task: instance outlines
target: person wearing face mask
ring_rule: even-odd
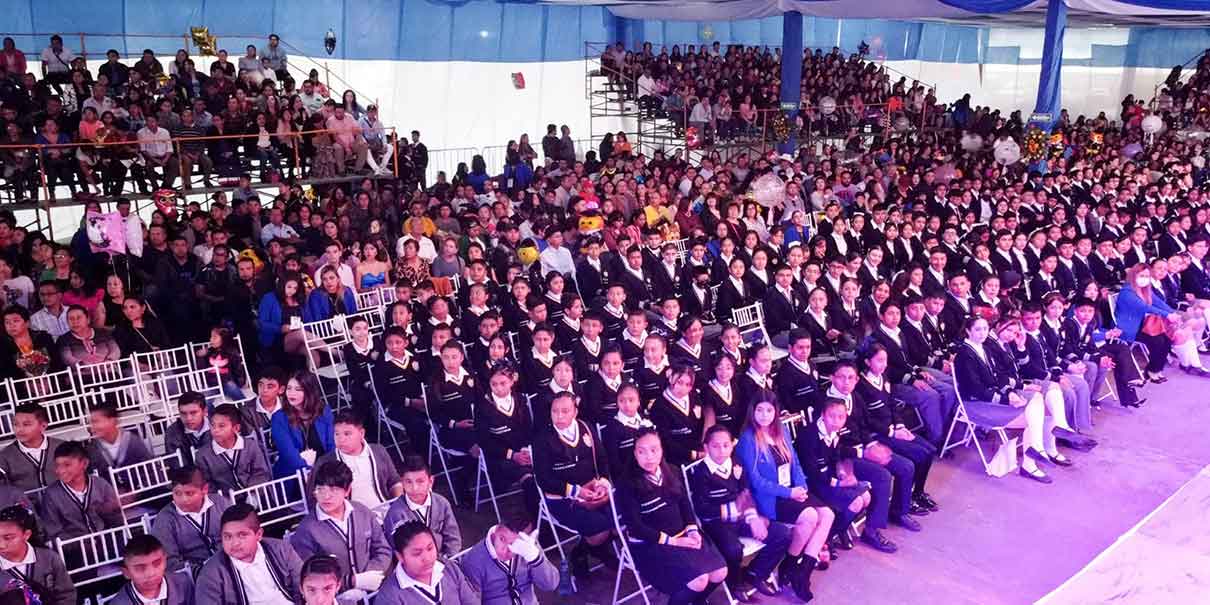
[[[1183,322],[1183,316],[1167,304],[1160,295],[1153,291],[1151,270],[1146,264],[1138,264],[1127,271],[1128,288],[1124,288],[1117,298],[1114,315],[1123,340],[1127,342],[1141,342],[1146,346],[1149,354],[1146,369],[1149,379],[1155,381],[1160,378],[1170,352],[1175,352],[1182,371],[1200,377],[1210,377],[1210,372],[1204,368],[1197,351],[1197,342],[1185,332],[1180,332]]]

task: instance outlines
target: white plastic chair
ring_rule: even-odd
[[[364,291],[355,293],[354,297],[357,309],[361,310],[375,307],[379,307],[383,305],[383,297],[382,292],[385,288],[379,287]]]
[[[67,566],[67,571],[76,587],[105,581],[122,575],[119,564],[122,560],[126,543],[135,536],[150,533],[150,519],[145,516],[125,525],[100,531],[70,539],[54,538],[54,548]]]
[[[375,336],[381,336],[385,330],[385,322],[382,306],[364,307],[359,306],[360,311],[346,316],[346,328],[351,325],[354,319],[363,317],[367,320],[369,327],[369,332]]]
[[[750,537],[744,536],[738,537],[742,547],[742,555],[744,559],[753,555],[765,547],[764,543]],[[683,484],[686,491],[686,497],[692,502],[693,498],[689,478],[693,468],[704,462],[705,457],[694,462],[681,466]],[[739,601],[732,595],[728,586],[725,582],[721,587],[730,604],[735,605]],[[703,526],[700,520],[697,516],[696,510],[694,510],[695,521],[699,527]],[[783,417],[783,423],[787,423],[787,419]]]
[[[491,478],[485,456],[479,455],[477,465],[478,469],[476,478],[474,510],[478,513],[480,505],[490,501],[498,523],[502,522],[498,504],[499,499],[523,493],[520,483],[516,484],[513,488],[497,494]],[[485,484],[487,489],[487,496],[483,497],[480,490]]]
[[[36,403],[45,409],[49,418],[47,433],[56,436],[78,433],[86,430],[88,415],[87,403],[81,398],[70,370],[57,372],[19,379],[9,380],[10,400],[15,404]]]
[[[136,376],[142,400],[147,411],[152,411],[158,406],[166,406],[170,399],[181,393],[158,389],[170,385],[167,379],[173,375],[186,372],[192,369],[194,364],[194,356],[188,345],[173,348],[134,354]]]
[[[170,495],[168,489],[171,483],[169,477],[171,470],[182,466],[183,462],[180,451],[173,452],[142,462],[120,467],[110,467],[109,472],[109,480],[116,492],[123,512],[130,519],[130,511],[144,509],[153,503]]]
[[[999,438],[1002,445],[1010,443],[1007,431],[1009,427],[1005,425],[979,422],[971,417],[967,411],[957,380],[957,371],[953,375],[956,398],[956,404],[954,418],[949,429],[938,457],[943,457],[949,450],[966,445],[973,445],[977,452],[987,474],[993,476],[991,465],[992,458],[988,457],[983,450],[976,433],[977,427],[994,432]],[[959,440],[951,442],[955,429],[961,423],[965,431],[963,437]],[[1024,413],[1023,407],[1020,412]]]
[[[614,586],[612,603],[619,605],[637,597],[641,598],[646,605],[650,605],[651,601],[647,594],[649,587],[645,585],[640,575],[630,550],[626,536],[626,528],[622,523],[616,507],[616,489],[611,488],[609,500],[610,509],[616,532],[615,546],[618,556],[618,566]],[[623,576],[626,571],[631,572],[637,585],[636,590],[619,598]]]
[[[340,315],[327,319],[303,324],[302,328],[307,355],[308,364],[317,377],[323,397],[330,404],[335,404],[334,396],[338,399],[345,397],[344,379],[348,374],[343,358],[341,347],[349,341],[345,316]],[[336,393],[328,394],[328,387],[324,385],[325,380],[336,382]]]
[[[119,412],[123,414],[143,414],[142,401],[140,394],[133,355],[115,360],[96,364],[78,365],[72,368],[81,396],[89,400],[89,405],[110,401],[116,404]]]
[[[230,492],[231,502],[247,502],[255,507],[262,520],[262,527],[291,522],[306,515],[307,507],[305,493],[305,470],[301,469],[292,475]]]
[[[232,342],[238,350],[240,363],[243,374],[245,378],[243,384],[239,385],[246,395],[250,396],[254,395],[254,385],[251,384],[251,375],[248,368],[246,350],[243,344],[241,335],[237,333],[232,333]],[[200,350],[210,345],[208,340],[206,341],[196,342],[189,344],[189,349],[194,353],[190,359],[190,367],[194,370],[205,369],[210,366],[201,365],[201,359],[195,354]]]
[[[744,342],[753,342],[749,337],[756,336],[756,342],[769,347],[775,361],[788,356],[788,351],[772,346],[771,338],[768,333],[763,312],[763,303],[758,301],[750,305],[738,308],[732,309],[732,321],[737,327]]]
[[[561,560],[568,561],[568,554],[564,547],[570,544],[582,539],[581,535],[571,528],[560,523],[550,511],[546,495],[535,482],[538,493],[539,512],[535,528],[540,532],[543,522],[547,524],[554,539],[554,543],[549,546],[542,547],[547,556],[552,551],[558,551]],[[573,592],[577,591],[576,580],[573,574],[570,579]],[[560,535],[562,531],[566,536]]]

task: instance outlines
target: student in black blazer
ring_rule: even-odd
[[[797,325],[795,323],[805,309],[805,302],[793,286],[793,273],[789,265],[783,265],[776,271],[774,285],[766,291],[763,305],[766,327],[771,339],[776,343],[780,341],[783,347],[789,331]]]
[[[901,320],[902,314],[900,304],[890,301],[884,304],[878,328],[870,333],[874,344],[883,348],[886,353],[886,369],[881,373],[895,397],[914,408],[919,415],[924,426],[922,436],[938,447],[942,442],[948,419],[952,416],[956,401],[953,389],[944,373],[930,367],[930,359],[927,347],[920,336],[917,328]],[[923,302],[915,300],[908,303],[916,306],[915,313],[922,313]]]
[[[747,265],[742,259],[735,257],[730,262],[728,266],[728,274],[721,281],[716,296],[714,313],[717,319],[723,320],[730,319],[732,310],[750,305],[757,300],[746,277]]]
[[[651,275],[643,263],[643,253],[638,246],[633,246],[626,252],[626,261],[617,276],[617,282],[621,284],[626,291],[628,304],[632,308],[645,308],[650,305],[653,298],[653,287]]]

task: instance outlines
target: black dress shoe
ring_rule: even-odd
[[[1061,427],[1056,427],[1052,429],[1052,433],[1056,438],[1069,440],[1069,441],[1082,439],[1077,432]]]
[[[909,515],[902,515],[893,522],[908,530],[914,532],[922,531],[922,527],[919,522]]]
[[[758,579],[751,575],[748,575],[747,582],[756,592],[766,596],[776,596],[778,591],[774,585],[770,582],[768,578],[762,579]]]
[[[927,516],[931,510],[928,507],[917,501],[913,500],[910,505],[908,512],[909,515],[916,516]]]
[[[896,552],[898,548],[892,541],[887,538],[878,530],[871,530],[867,529],[861,536],[861,541],[881,552],[890,554]]]
[[[1035,449],[1031,447],[1025,450],[1025,455],[1035,460],[1044,464],[1053,464],[1049,457]]]
[[[915,496],[916,501],[927,508],[932,512],[937,512],[940,508],[939,504],[926,492],[922,492]]]
[[[1036,469],[1032,472],[1028,471],[1022,467],[1019,471],[1020,475],[1029,479],[1045,484],[1049,484],[1053,483],[1053,479],[1045,473],[1039,469]]]
[[[1055,464],[1062,467],[1069,467],[1073,466],[1073,462],[1069,459],[1059,454],[1051,457],[1051,461]]]

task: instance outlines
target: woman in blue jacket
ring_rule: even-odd
[[[317,459],[335,448],[333,413],[322,397],[316,377],[308,371],[302,370],[294,373],[287,383],[285,391],[286,405],[274,413],[270,422],[271,436],[280,456],[274,466],[274,476],[278,478],[290,475],[301,469],[310,469]]]
[[[1203,367],[1198,353],[1196,339],[1190,338],[1187,331],[1180,331],[1183,315],[1166,304],[1161,294],[1154,292],[1150,268],[1145,264],[1139,264],[1127,270],[1127,285],[1117,297],[1114,313],[1117,326],[1121,331],[1121,339],[1130,342],[1141,342],[1147,347],[1149,355],[1146,370],[1151,381],[1163,380],[1162,371],[1166,363],[1169,352],[1176,353],[1181,369],[1188,373],[1200,376],[1210,376],[1210,372]],[[1156,334],[1146,334],[1142,328],[1148,315],[1155,315],[1164,320],[1165,329]]]
[[[304,295],[301,277],[297,273],[285,275],[281,280],[277,289],[264,295],[260,302],[257,317],[259,340],[262,347],[267,349],[282,344],[287,352],[293,354],[302,354],[305,350],[305,343],[300,330],[290,330],[291,319],[295,317],[302,319]]]
[[[758,512],[771,520],[793,526],[791,542],[779,572],[779,578],[789,579],[798,594],[809,593],[809,580],[811,573],[819,563],[821,553],[827,541],[835,515],[824,501],[807,492],[807,479],[780,420],[780,407],[776,402],[761,398],[752,404],[737,449],[737,454]]]
[[[302,314],[303,321],[307,323],[329,319],[338,315],[347,315],[357,311],[355,298],[351,289],[345,286],[341,282],[338,270],[330,265],[325,265],[320,274],[320,286],[314,289],[307,298],[307,302]]]

